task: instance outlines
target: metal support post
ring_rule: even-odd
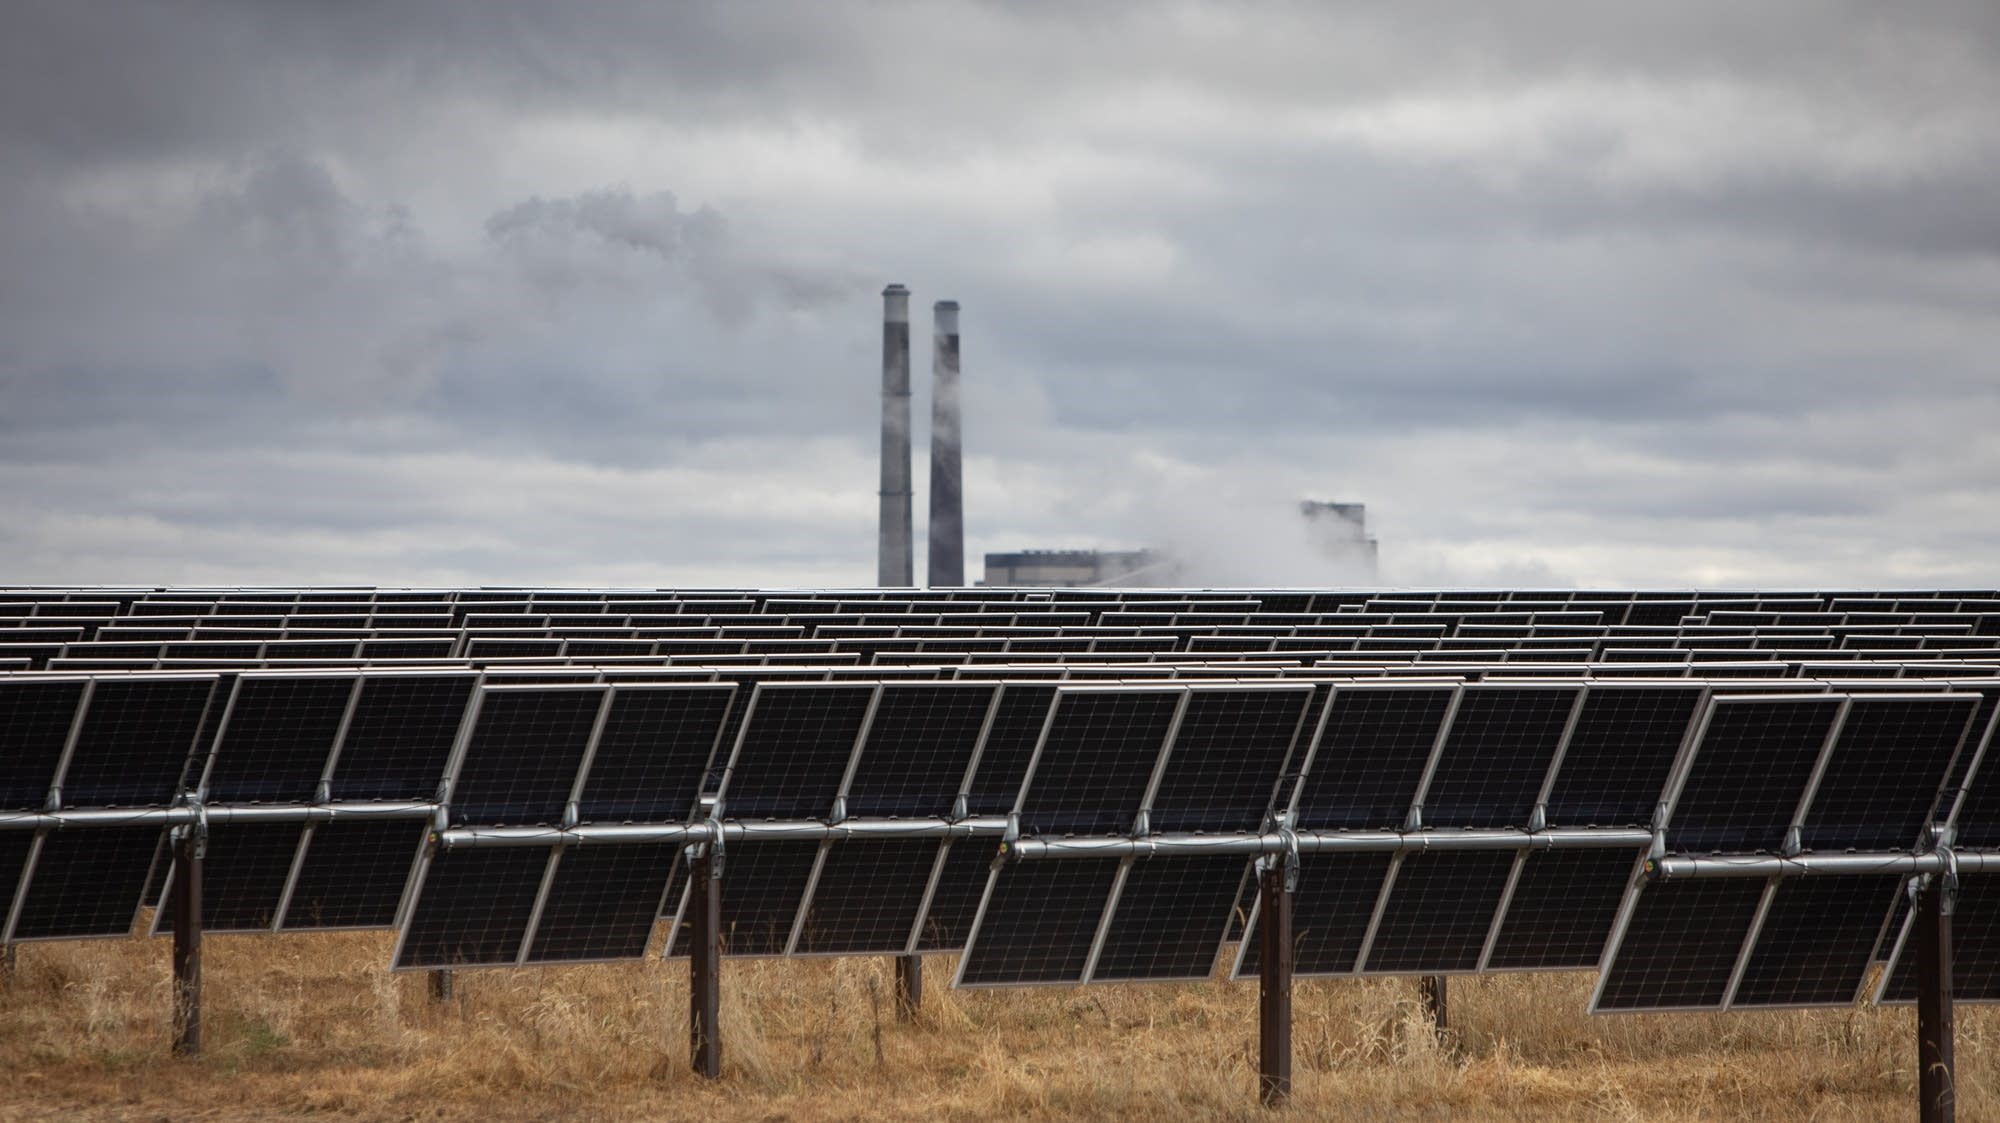
[[[1288,1100],[1291,1090],[1291,999],[1293,970],[1292,887],[1288,882],[1294,868],[1281,854],[1259,864],[1259,1099],[1266,1106],[1277,1106]]]
[[[720,995],[720,870],[714,843],[703,845],[691,862],[690,1007],[691,1063],[696,1074],[712,1079],[721,1077],[721,1049],[719,1019]]]
[[[1952,914],[1955,880],[1949,873],[1928,877],[1917,894],[1915,936],[1918,947],[1918,1045],[1920,1116],[1923,1123],[1950,1123],[1955,1118]]]
[[[175,829],[173,841],[174,857],[173,903],[174,909],[172,957],[173,979],[173,1052],[180,1056],[195,1056],[201,1053],[201,990],[202,868],[205,846],[204,830],[197,821]]]
[[[1435,975],[1421,977],[1418,982],[1418,989],[1440,1045],[1446,1041],[1449,1028],[1448,980],[1446,976]]]
[[[895,985],[896,1011],[902,1021],[914,1021],[921,1007],[923,978],[923,961],[920,955],[907,955],[896,958]]]
[[[437,969],[428,972],[428,991],[431,1002],[441,1004],[452,1000],[454,993],[454,981],[453,972],[448,969]]]

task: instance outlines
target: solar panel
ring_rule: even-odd
[[[451,782],[451,818],[454,825],[562,825],[578,774],[605,708],[608,687],[565,684],[561,686],[482,686],[470,735]]]
[[[359,684],[354,676],[263,676],[247,674],[236,679],[199,787],[211,803],[309,803],[315,799]],[[278,920],[307,829],[300,823],[221,824],[209,828],[204,849],[202,908],[204,929],[214,933],[270,931]],[[155,935],[171,929],[178,907],[170,891],[172,862],[163,857],[156,862],[162,870],[163,899],[152,923]]]
[[[1668,811],[1668,852],[1797,853],[1802,840],[1822,847],[1881,852],[1912,852],[1978,702],[1971,696],[1913,696],[1804,699],[1816,714],[1774,699],[1719,699]],[[1844,876],[1719,879],[1635,885],[1626,909],[1632,917],[1614,943],[1594,1007],[1615,1010],[1847,1004],[1859,993],[1894,906],[1901,878],[1890,873]],[[1728,793],[1727,784],[1757,786],[1766,770],[1772,790]],[[1826,737],[1825,749],[1814,755],[1810,743],[1816,735]]]
[[[217,680],[212,677],[155,677],[92,682],[42,798],[58,798],[60,808],[165,806],[175,798],[187,769]],[[20,940],[125,935],[144,900],[161,832],[155,825],[74,832],[46,832],[28,852],[9,939]],[[64,693],[29,692],[12,696],[26,751],[14,774],[11,802],[25,801],[47,765],[56,717],[49,710],[64,701]]]
[[[954,986],[967,987],[1082,983],[1109,896],[1121,872],[1121,863],[1114,859],[1070,859],[1013,863],[996,872],[975,925],[975,934],[961,959]]]
[[[976,917],[990,874],[996,846],[988,840],[966,839],[947,842],[939,860],[927,900],[920,915],[915,946],[916,951],[944,951],[962,949]]]
[[[1584,969],[1597,966],[1621,902],[1636,872],[1637,851],[1618,849],[1581,849],[1526,854],[1510,890],[1485,968],[1491,971]]]
[[[1262,828],[1296,743],[1314,691],[1306,685],[1264,686],[1235,687],[1205,686],[1192,689],[1158,782],[1147,804],[1152,832],[1253,831]]]
[[[305,830],[300,823],[217,824],[209,827],[202,867],[202,927],[209,933],[268,931],[276,923]],[[171,877],[153,923],[153,934],[170,932],[179,909]]]
[[[364,675],[331,774],[331,792],[334,799],[424,800],[436,797],[475,691],[479,676],[471,672],[413,672]]]
[[[281,930],[384,929],[393,925],[429,830],[428,823],[390,820],[335,821],[312,826],[299,859],[299,866],[278,925]]]
[[[1650,824],[1667,781],[1705,696],[1703,686],[1598,685],[1588,688],[1548,795],[1544,817],[1551,826],[1638,826]]]
[[[450,780],[450,815],[453,826],[563,825],[569,816],[581,769],[607,713],[610,690],[600,685],[482,686],[473,705],[473,715]],[[544,846],[512,848],[440,850],[425,861],[418,874],[393,965],[398,968],[512,964],[521,956],[543,888],[557,856]]]
[[[201,785],[206,801],[217,803],[301,803],[313,801],[357,690],[358,679],[353,675],[277,676],[246,674],[236,679]]]
[[[606,716],[592,752],[576,803],[580,822],[681,822],[693,817],[704,777],[712,769],[721,729],[735,688],[732,684],[631,684],[612,687]]]
[[[850,839],[829,844],[806,904],[795,953],[836,955],[901,954],[909,950],[918,919],[937,866],[941,842],[935,839]]]
[[[208,708],[216,680],[211,677],[111,679],[96,682],[59,780],[63,807],[166,806],[178,794]]]
[[[799,911],[821,851],[819,842],[763,841],[727,847],[721,887],[722,940],[725,954],[736,956],[774,956],[784,954],[790,946]]]
[[[1961,873],[1952,924],[1953,970],[1953,998],[1955,1002],[1984,1003],[2000,1002],[2000,873]],[[1875,1000],[1888,1004],[1908,1004],[1917,1000],[1917,954],[1913,945],[1914,925],[1905,926]]]
[[[840,797],[849,816],[942,818],[952,815],[993,715],[1000,688],[968,683],[892,684],[885,685]],[[831,840],[803,907],[797,954],[903,953],[910,947],[943,845],[938,839]]]
[[[1528,827],[1582,692],[1576,687],[1468,686],[1464,691],[1421,798],[1421,817],[1426,826],[1477,828]]]
[[[1250,864],[1243,857],[1208,856],[1183,858],[1150,858],[1131,863],[1107,921],[1103,941],[1089,976],[1090,981],[1155,981],[1207,979],[1213,972]]]
[[[948,816],[965,785],[981,737],[993,716],[999,689],[991,685],[960,683],[887,684],[881,688],[881,696],[842,796],[848,816]]]
[[[669,875],[681,856],[679,843],[574,847],[560,852],[550,885],[522,960],[527,963],[576,963],[643,958],[668,886]]]
[[[1398,829],[1405,824],[1426,767],[1458,696],[1456,687],[1388,687],[1343,685],[1335,689],[1297,796],[1295,823],[1301,829]]]
[[[25,883],[15,903],[15,917],[9,941],[127,936],[138,912],[160,831],[157,827],[116,827],[86,831],[44,833],[30,858]]]
[[[1731,1007],[1846,1005],[1858,999],[1904,878],[1892,874],[1859,877],[1805,877],[1779,880],[1760,924],[1742,974],[1728,1002]]]
[[[1835,750],[1815,787],[1809,812],[1802,821],[1802,844],[1805,849],[1895,850],[1916,846],[1981,700],[1972,695],[1936,695],[1927,697],[1854,698],[1842,724]]]
[[[0,810],[36,810],[46,805],[67,745],[70,740],[88,684],[80,680],[0,680],[0,743],[7,747],[0,755]]]
[[[0,832],[0,941],[4,941],[10,926],[9,922],[21,878],[36,842],[35,833],[27,831]]]
[[[1774,852],[1780,849],[1829,743],[1845,699],[1830,696],[1789,698],[1739,697],[1713,699],[1704,732],[1674,798],[1669,826],[1675,848],[1685,852]]]
[[[1300,686],[1205,686],[1191,690],[1145,808],[1151,832],[1257,831],[1264,826],[1314,691]],[[1250,866],[1242,856],[1130,859],[1107,905],[1101,945],[1089,968],[1088,981],[1135,981],[1204,978],[1213,970]]]
[[[1295,973],[1302,976],[1345,975],[1354,971],[1372,923],[1394,856],[1386,853],[1324,854],[1312,853],[1300,855],[1293,921]],[[1234,974],[1239,978],[1257,975],[1260,963],[1257,914],[1254,910],[1240,948]]]
[[[446,850],[429,858],[421,875],[420,894],[401,929],[392,960],[392,969],[513,965],[519,956],[552,853],[541,846]]]
[[[1373,927],[1360,967],[1364,973],[1415,973],[1438,974],[1476,971],[1516,857],[1511,851],[1416,853],[1402,855],[1389,878],[1379,921]]]
[[[1748,934],[1765,895],[1766,883],[1763,879],[1712,879],[1649,884],[1640,894],[1592,1002],[1592,1010],[1633,1011],[1721,1008]]]
[[[1065,687],[1059,692],[1016,808],[1023,832],[1042,835],[1113,834],[1130,830],[1187,694],[1186,690]]]
[[[738,819],[809,819],[829,816],[878,691],[874,685],[775,683],[758,683],[720,790],[723,816]]]
[[[1181,689],[1064,687],[1057,694],[1015,809],[1024,832],[1038,835],[1115,834],[1133,829],[1189,693]],[[1097,934],[1124,863],[1090,861],[1011,864],[995,868],[961,963],[958,985],[1017,985],[1036,982],[1083,982]],[[1078,867],[1060,873],[1044,873],[1046,865]],[[1040,887],[1061,895],[1059,900],[1026,887]]]
[[[968,811],[973,814],[1005,814],[1013,809],[1058,689],[1055,685],[1003,681],[990,726],[982,742],[976,769],[968,786]]]

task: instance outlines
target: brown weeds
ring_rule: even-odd
[[[382,933],[210,939],[205,946],[207,1053],[193,1062],[168,1057],[167,944],[144,939],[25,946],[0,1002],[0,1120],[348,1118],[413,1120],[880,1119],[1088,1118],[1255,1119],[1255,988],[1240,983],[958,992],[932,987],[916,1022],[884,1017],[889,960],[730,961],[724,968],[725,1079],[710,1085],[688,1072],[685,964],[665,962],[459,974],[454,1000],[432,1004],[421,976],[384,973],[390,940]],[[1907,1011],[1850,1010],[1701,1016],[1587,1017],[1588,975],[1523,975],[1453,980],[1454,1041],[1440,1049],[1411,984],[1403,980],[1302,981],[1295,997],[1296,1119],[1718,1119],[1874,1120],[1914,1114],[1913,1019]],[[1965,1007],[1958,1015],[1961,1119],[2000,1119],[1991,1011]]]

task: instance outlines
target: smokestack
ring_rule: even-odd
[[[934,340],[928,571],[928,584],[933,587],[964,586],[961,457],[959,304],[954,301],[939,301],[934,306]]]
[[[881,467],[878,557],[878,585],[884,587],[909,587],[913,585],[913,521],[909,331],[909,291],[901,284],[890,284],[884,291],[882,420],[881,427]]]

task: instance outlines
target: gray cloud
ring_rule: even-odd
[[[1467,583],[1994,583],[2000,316],[2000,17],[1989,3],[1696,5],[1644,10],[1552,1],[1488,10],[1459,5],[602,4],[583,15],[510,0],[380,4],[54,4],[13,5],[0,35],[0,476],[10,580],[864,582],[872,571],[877,294],[889,279],[912,284],[920,357],[930,299],[965,302],[969,549],[1180,542],[1243,582],[1310,578],[1289,515],[1302,495],[1368,500],[1390,580]]]

